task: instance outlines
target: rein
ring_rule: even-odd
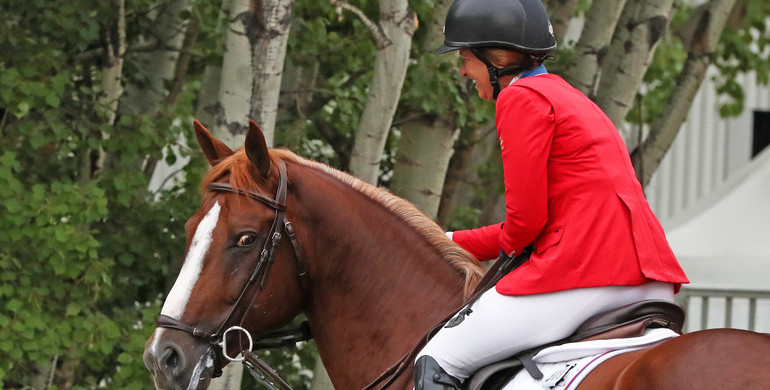
[[[245,196],[258,201],[275,210],[275,215],[274,219],[255,268],[224,321],[215,331],[208,331],[186,323],[174,318],[161,314],[155,323],[159,327],[179,330],[188,333],[197,338],[203,339],[213,346],[217,346],[221,349],[223,357],[230,361],[241,362],[246,358],[234,358],[227,355],[226,344],[226,336],[228,332],[237,331],[245,333],[249,341],[249,346],[244,350],[249,351],[255,346],[248,331],[240,326],[227,327],[250,287],[259,281],[258,286],[260,291],[264,288],[269,272],[274,261],[274,251],[283,235],[278,231],[281,227],[289,239],[295,253],[299,278],[301,286],[306,289],[308,283],[307,278],[306,263],[300,249],[292,226],[286,217],[287,179],[285,162],[281,162],[279,166],[279,184],[274,198],[270,198],[258,193],[250,191],[237,190],[227,183],[211,183],[208,188],[212,192],[232,193]],[[269,338],[281,338],[280,345],[285,345],[293,340],[298,341],[310,340],[309,326],[304,329],[278,331],[266,335],[262,340]],[[275,344],[263,343],[256,343],[257,348],[270,348]],[[221,368],[216,368],[213,378],[221,375]],[[248,309],[247,307],[241,317],[240,324]]]

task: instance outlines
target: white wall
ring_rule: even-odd
[[[698,201],[711,194],[748,164],[751,160],[751,148],[754,110],[770,110],[770,87],[758,85],[754,73],[740,77],[746,97],[744,109],[740,116],[733,118],[722,118],[719,114],[719,98],[716,93],[712,77],[716,71],[713,68],[696,96],[687,119],[680,132],[658,170],[645,190],[646,195],[655,213],[664,225],[692,206]]]

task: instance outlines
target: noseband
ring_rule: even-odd
[[[227,183],[213,183],[208,186],[208,191],[242,195],[258,201],[275,210],[275,217],[260,254],[258,263],[227,316],[218,329],[212,332],[182,322],[174,318],[161,314],[155,323],[159,327],[180,330],[207,341],[210,345],[220,347],[225,358],[231,361],[243,361],[227,355],[225,337],[228,332],[233,331],[245,332],[249,340],[248,351],[253,347],[250,335],[246,330],[238,326],[233,326],[226,328],[250,287],[259,280],[259,291],[264,288],[271,267],[274,261],[274,251],[282,237],[279,230],[282,225],[283,230],[288,237],[294,250],[297,263],[298,277],[303,288],[307,288],[307,280],[306,265],[303,258],[291,224],[286,217],[287,177],[285,163],[281,161],[278,167],[279,171],[279,182],[275,197],[270,198],[258,193],[250,191],[237,190]],[[247,307],[242,317],[249,311]],[[217,369],[218,373],[221,374],[221,370]]]

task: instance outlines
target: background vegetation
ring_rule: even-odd
[[[144,343],[151,333],[165,293],[170,289],[184,255],[184,221],[199,208],[199,180],[207,167],[196,148],[168,148],[181,140],[192,146],[191,121],[200,115],[207,70],[223,61],[227,20],[218,1],[192,0],[172,16],[185,23],[177,33],[189,38],[172,51],[157,34],[159,16],[174,0],[70,0],[57,3],[16,0],[0,1],[0,156],[0,389],[150,389],[153,383],[141,360]],[[367,102],[378,45],[361,19],[329,2],[294,0],[274,143],[342,169],[349,170],[355,137]],[[456,155],[440,174],[443,183],[457,185],[442,201],[453,206],[438,211],[437,219],[451,230],[488,222],[500,185],[497,158],[485,137],[492,133],[493,103],[478,100],[474,88],[458,77],[455,57],[439,57],[429,54],[445,10],[440,1],[412,0],[408,4],[421,24],[413,35],[405,81],[381,157],[379,184],[388,187],[394,179],[400,140],[416,121],[448,129]],[[763,0],[738,1],[739,12],[727,24],[713,58],[719,72],[719,91],[726,96],[723,115],[739,113],[744,98],[735,77],[742,72],[753,71],[766,83],[770,69],[767,56],[769,4]],[[678,1],[673,6],[671,28],[666,29],[644,78],[645,94],[635,101],[626,120],[651,124],[663,111],[690,50],[677,33],[692,19],[695,8]],[[295,352],[271,351],[266,357],[298,389],[308,387],[315,357],[312,345]],[[173,76],[153,87],[157,70],[146,65],[146,56],[161,49],[176,52]],[[149,187],[156,165],[189,158],[191,162],[163,189]],[[548,67],[566,74],[575,55],[574,42],[563,42]],[[366,15],[378,15],[379,3],[374,0],[359,0],[353,4]],[[570,15],[589,12],[591,1],[572,1]],[[150,108],[142,108],[130,99],[150,102]],[[122,85],[114,90],[116,68]],[[551,1],[552,10],[568,1]],[[257,385],[245,379],[244,389]],[[161,97],[152,101],[159,87]]]

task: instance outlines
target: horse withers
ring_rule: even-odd
[[[406,201],[344,173],[281,149],[268,149],[260,129],[252,121],[243,148],[233,151],[195,122],[197,140],[212,169],[204,179],[201,208],[186,223],[187,251],[183,267],[163,306],[158,326],[146,344],[144,359],[158,389],[205,389],[217,372],[255,339],[290,322],[298,313],[306,313],[320,355],[336,389],[361,389],[368,385],[412,349],[432,326],[456,311],[483,274],[476,259],[447,239],[441,228]],[[671,339],[657,346],[615,356],[601,364],[579,383],[578,389],[727,389],[766,388],[770,387],[770,337],[764,334],[728,329],[696,332]],[[394,377],[389,389],[409,389],[413,387],[410,361],[401,376]]]

